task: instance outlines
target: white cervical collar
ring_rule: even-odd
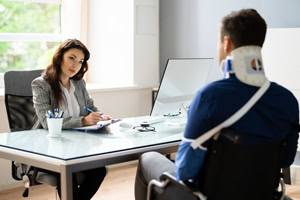
[[[235,74],[238,79],[245,84],[259,87],[263,85],[267,79],[265,75],[263,65],[261,53],[261,47],[257,46],[244,46],[236,49],[231,52],[231,57],[227,56],[226,60],[223,60],[221,64],[221,69],[223,69],[225,77],[229,77],[229,74]]]

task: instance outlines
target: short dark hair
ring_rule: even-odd
[[[262,47],[264,42],[266,33],[267,25],[265,21],[258,13],[255,9],[241,9],[243,10],[233,12],[223,18],[221,24],[221,36],[223,41],[224,36],[229,36],[236,48],[243,46],[250,45],[254,45]]]

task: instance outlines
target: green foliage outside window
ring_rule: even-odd
[[[0,0],[0,33],[37,33],[58,34],[61,32],[60,17],[60,5],[56,4],[46,4],[40,3],[20,2],[6,1]],[[30,69],[45,68],[51,61],[51,59],[55,50],[59,44],[59,42],[50,42],[44,41],[38,42],[16,41],[12,42],[2,41],[0,44],[0,72],[4,72],[11,69]]]

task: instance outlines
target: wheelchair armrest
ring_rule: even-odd
[[[170,182],[187,191],[194,192],[199,192],[199,187],[196,185],[187,181],[188,182],[177,181],[176,177],[175,177],[169,173],[168,172],[164,172],[160,177],[161,182],[162,181],[169,180]]]
[[[176,177],[175,177],[169,173],[168,172],[164,172],[160,177],[161,182],[162,181],[166,181],[167,180],[176,185],[177,186],[184,188],[186,190],[191,191],[189,187],[183,182],[181,181],[177,181]]]
[[[188,185],[181,181],[177,181],[175,177],[169,173],[165,172],[160,177],[160,181],[155,180],[151,180],[148,185],[148,187],[147,200],[151,200],[151,191],[153,186],[157,187],[157,189],[161,189],[161,191],[165,191],[159,195],[165,196],[162,199],[190,199],[194,200],[197,199],[206,199],[204,195],[200,192],[199,193],[198,187],[196,191]]]
[[[164,172],[160,177],[161,182],[162,181],[166,181],[167,180],[172,183],[175,184],[175,185],[185,189],[186,190],[191,191],[189,187],[183,182],[181,181],[177,181],[176,177],[175,177],[169,173],[168,172]]]
[[[169,179],[173,181],[177,181],[176,178],[177,177],[175,177],[169,173],[168,172],[164,172],[160,177],[160,180],[163,181],[167,179]]]

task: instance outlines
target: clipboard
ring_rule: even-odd
[[[113,119],[111,120],[101,121],[96,124],[96,125],[81,127],[76,128],[72,128],[72,130],[85,131],[96,131],[110,125],[120,121],[123,119]]]

